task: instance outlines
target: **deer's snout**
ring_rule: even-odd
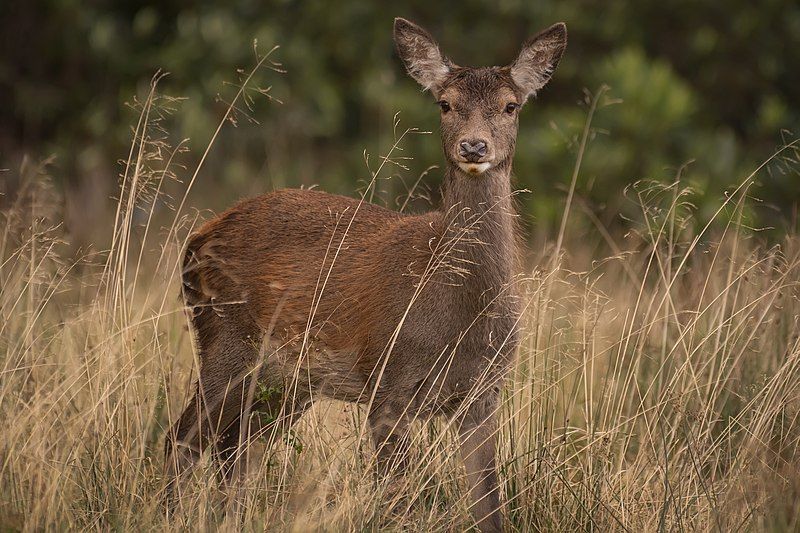
[[[488,153],[488,147],[486,142],[482,140],[464,140],[459,143],[459,155],[463,157],[470,162],[478,162]]]

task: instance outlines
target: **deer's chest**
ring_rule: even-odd
[[[496,395],[513,360],[519,341],[519,315],[514,298],[501,295],[480,307],[475,306],[471,314],[467,308],[458,309],[456,313],[441,308],[442,302],[431,306],[431,310],[439,306],[437,312],[415,316],[410,329],[398,339],[403,344],[397,347],[400,353],[413,355],[409,358],[400,357],[392,370],[399,375],[414,376],[414,395],[420,398],[418,410],[433,413],[455,413],[463,402],[482,397]]]

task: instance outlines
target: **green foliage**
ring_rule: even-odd
[[[284,393],[284,388],[260,382],[257,385],[257,391],[255,396],[257,405],[261,406],[259,410],[255,413],[259,420],[264,432],[262,437],[268,441],[275,437],[275,432],[269,427],[278,422]],[[297,454],[303,453],[304,445],[302,440],[294,429],[290,428],[280,435],[287,447],[291,448]]]
[[[473,65],[510,63],[523,39],[556,20],[566,20],[570,34],[567,53],[553,81],[523,113],[515,168],[519,186],[534,191],[522,199],[528,215],[544,233],[557,224],[585,115],[580,105],[583,92],[607,84],[613,108],[599,109],[577,192],[589,208],[610,213],[602,222],[611,225],[622,222],[613,214],[623,209],[621,190],[634,179],[674,180],[679,167],[693,160],[682,176],[701,192],[701,213],[775,151],[800,124],[800,48],[791,45],[800,33],[800,4],[787,0],[772,0],[760,3],[699,1],[600,3],[565,0],[480,2],[476,0],[380,2],[344,0],[335,4],[292,0],[207,2],[195,6],[174,0],[151,3],[133,1],[84,3],[71,0],[35,0],[4,3],[0,10],[5,59],[0,64],[0,153],[7,167],[24,152],[39,157],[57,154],[57,173],[78,189],[93,186],[92,175],[112,190],[116,172],[113,162],[126,154],[133,115],[122,111],[159,68],[172,74],[162,86],[172,95],[185,96],[170,130],[178,138],[191,138],[192,157],[199,157],[221,117],[238,70],[253,65],[253,38],[262,51],[281,44],[276,56],[287,73],[263,72],[260,81],[282,105],[259,99],[237,116],[238,129],[219,138],[198,184],[203,206],[220,208],[239,196],[280,187],[319,184],[329,191],[351,194],[369,174],[363,160],[364,149],[376,158],[393,136],[393,117],[399,110],[404,126],[436,131],[437,115],[431,99],[404,75],[390,40],[393,16],[407,16],[428,27],[456,63]],[[766,172],[756,195],[781,211],[784,223],[770,210],[760,223],[781,226],[789,219],[800,194],[794,164]],[[405,154],[414,156],[402,178],[411,183],[430,165],[442,163],[438,139],[415,135],[406,142]],[[406,190],[394,179],[385,194],[388,203]],[[434,171],[425,180],[434,191],[441,173]]]

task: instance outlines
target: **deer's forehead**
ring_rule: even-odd
[[[469,69],[463,68],[455,71],[444,85],[440,98],[448,101],[465,103],[469,102],[478,105],[484,104],[493,105],[499,102],[506,103],[518,97],[517,92],[509,73],[502,69],[497,68]]]

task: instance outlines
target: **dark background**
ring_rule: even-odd
[[[400,178],[380,183],[389,204],[429,166],[441,163],[437,107],[403,71],[391,41],[392,18],[403,15],[428,28],[454,62],[467,65],[508,64],[524,39],[554,22],[564,20],[569,28],[569,48],[553,80],[523,112],[515,167],[518,186],[534,191],[520,198],[524,215],[537,235],[551,235],[557,228],[587,110],[586,95],[606,83],[610,88],[593,122],[593,136],[577,183],[580,208],[593,211],[606,227],[625,229],[625,210],[634,209],[622,193],[626,185],[641,179],[674,181],[678,168],[691,161],[680,179],[694,187],[701,220],[716,211],[725,190],[739,183],[778,148],[794,138],[800,124],[800,2],[786,0],[680,1],[641,0],[633,2],[499,0],[494,2],[409,0],[404,2],[239,0],[226,2],[30,0],[0,3],[0,162],[4,190],[12,189],[20,162],[25,155],[36,161],[55,155],[48,171],[67,196],[67,225],[78,240],[91,241],[112,205],[120,170],[118,160],[126,158],[138,113],[124,105],[145,94],[151,77],[159,68],[171,74],[159,86],[166,94],[185,97],[166,124],[173,143],[188,137],[191,152],[181,157],[186,180],[225,111],[224,100],[234,93],[238,67],[247,70],[254,64],[253,39],[263,53],[280,44],[274,56],[287,72],[261,71],[257,82],[284,105],[257,97],[252,113],[258,124],[239,116],[239,127],[224,130],[201,173],[191,199],[192,206],[220,209],[239,197],[280,187],[318,184],[325,190],[353,195],[369,176],[362,152],[370,152],[373,169],[393,140],[393,117],[399,110],[401,126],[434,131],[434,135],[413,136],[404,144],[408,170],[390,168]],[[760,172],[752,224],[773,227],[782,232],[795,227],[800,184],[791,151]],[[435,201],[441,171],[433,170],[423,180]]]

